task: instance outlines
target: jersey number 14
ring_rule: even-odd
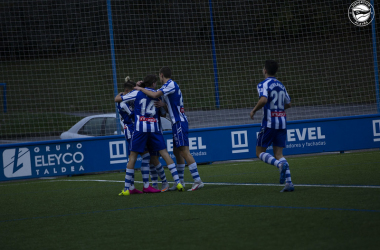
[[[145,99],[141,99],[139,103],[141,106],[141,115],[149,114],[152,118],[156,113],[156,109],[154,105],[155,100],[151,100],[148,105],[147,107],[146,105],[147,99],[143,98]]]

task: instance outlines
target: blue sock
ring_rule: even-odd
[[[286,181],[286,183],[292,183],[291,178],[290,169],[287,169],[285,173]],[[283,157],[278,161],[283,162],[287,162],[287,160]]]
[[[158,185],[158,175],[156,169],[156,167],[152,164],[150,164],[150,175],[153,188],[154,187]]]
[[[134,175],[134,169],[126,169],[125,182],[125,184],[124,191],[129,190],[130,186],[131,186],[131,182],[132,178]]]
[[[147,153],[143,155],[142,156],[141,170],[144,188],[148,188],[149,186],[149,169],[150,155],[151,154]]]
[[[176,167],[176,166],[173,162],[173,164],[168,165],[168,167],[171,173],[173,178],[177,185],[180,182],[179,179],[178,173]]]
[[[264,153],[264,152],[259,155],[260,160],[261,160],[266,163],[269,164],[276,166],[278,169],[280,166],[281,162],[275,159],[271,154],[267,153]]]
[[[163,183],[167,181],[166,179],[166,175],[164,169],[161,164],[160,162],[157,166],[155,166],[156,169],[160,178]]]
[[[194,163],[190,164],[189,167],[190,172],[195,182],[196,181],[201,181],[201,179],[198,172],[197,167],[197,165],[195,161]]]
[[[176,166],[178,174],[180,181],[184,181],[184,176],[185,164],[177,164],[177,166]]]

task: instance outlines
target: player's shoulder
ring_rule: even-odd
[[[155,89],[147,87],[147,88],[144,89],[154,92],[157,92]]]
[[[171,79],[167,81],[164,85],[166,86],[175,87],[177,85],[178,87],[178,84],[174,81]]]
[[[262,86],[266,85],[272,81],[274,79],[272,78],[266,78],[265,80],[261,81],[258,85],[258,86]]]
[[[127,94],[127,95],[131,96],[135,96],[141,91],[136,90],[132,90],[132,91]]]
[[[257,88],[260,89],[264,88],[265,84],[266,86],[268,82],[269,81],[265,80],[257,84]]]
[[[263,81],[258,84],[261,88],[273,88],[277,86],[281,86],[282,88],[284,87],[283,83],[278,80],[277,78],[273,77],[269,77],[267,78]]]

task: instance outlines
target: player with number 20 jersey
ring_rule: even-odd
[[[258,84],[257,89],[259,96],[259,98],[263,97],[267,97],[267,102],[263,108],[263,112],[262,127],[265,127],[275,129],[286,129],[286,120],[285,105],[290,103],[290,98],[286,90],[284,85],[274,77],[269,77],[262,82]]]
[[[263,117],[260,132],[258,133],[256,145],[256,156],[264,162],[275,166],[279,169],[280,175],[280,184],[286,183],[281,192],[289,192],[294,191],[294,186],[291,179],[289,165],[286,159],[283,155],[283,150],[286,146],[286,138],[287,134],[286,125],[286,115],[285,110],[291,107],[290,98],[283,84],[274,77],[278,69],[278,63],[273,60],[267,60],[263,69],[264,81],[258,84],[257,89],[259,96],[259,100],[250,113],[251,119],[254,119],[255,113],[259,110],[263,108]],[[273,144],[273,155],[266,152],[267,148]]]

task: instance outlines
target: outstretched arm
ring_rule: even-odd
[[[267,98],[264,96],[262,96],[259,100],[255,107],[254,107],[250,113],[250,116],[253,121],[254,117],[254,116],[257,111],[264,107],[267,102]]]
[[[154,99],[159,97],[163,95],[163,92],[161,91],[154,92],[152,91],[147,90],[147,89],[136,86],[136,87],[133,88],[136,90],[137,90],[141,91],[148,96]]]

